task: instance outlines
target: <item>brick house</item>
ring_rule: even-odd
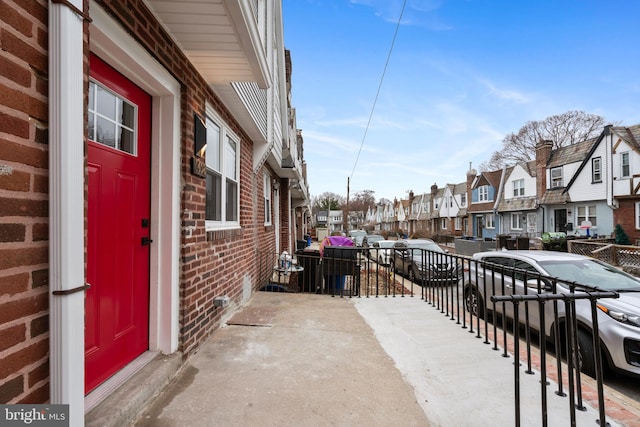
[[[292,251],[296,240],[308,231],[309,204],[301,137],[290,100],[292,64],[284,45],[281,2],[276,0],[171,3],[163,1],[87,0],[54,1],[38,0],[2,3],[0,93],[0,277],[0,396],[2,403],[69,403],[71,425],[83,425],[85,413],[107,395],[115,383],[125,383],[138,367],[162,355],[180,355],[185,361],[235,309],[248,301],[258,284],[256,256],[259,251]]]

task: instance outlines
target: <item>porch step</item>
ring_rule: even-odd
[[[129,425],[141,411],[145,409],[148,405],[164,388],[174,377],[182,365],[182,354],[178,352],[169,355],[160,354],[139,370],[129,379],[98,404],[85,415],[85,427],[120,427]]]

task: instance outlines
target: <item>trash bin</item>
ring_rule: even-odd
[[[325,282],[325,292],[334,295],[342,294],[345,290],[346,276],[358,276],[357,259],[359,249],[352,247],[328,246],[324,248],[323,267],[323,274]]]
[[[296,251],[300,251],[305,249],[307,246],[307,240],[296,240]]]
[[[303,273],[298,275],[298,286],[300,292],[317,293],[321,293],[322,287],[321,278],[319,274],[320,270],[319,266],[320,262],[320,252],[317,250],[299,250],[295,252],[299,265],[304,268]]]

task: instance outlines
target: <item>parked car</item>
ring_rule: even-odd
[[[348,237],[352,239],[354,246],[361,247],[364,238],[367,234],[368,233],[364,230],[350,230],[348,233]]]
[[[462,276],[461,271],[461,267],[457,260],[436,244],[433,240],[427,239],[404,239],[393,242],[393,267],[396,273],[406,276],[412,281],[422,284],[428,283],[433,284],[454,284],[458,282]]]
[[[368,256],[368,248],[372,245],[374,241],[377,241],[384,240],[384,238],[382,235],[374,234],[368,234],[364,236],[362,243],[362,247],[365,249],[364,252],[365,255]]]
[[[640,376],[640,280],[610,265],[586,256],[554,251],[529,251],[517,250],[484,252],[473,255],[472,260],[487,262],[492,264],[480,264],[470,263],[471,274],[465,273],[464,295],[466,307],[472,312],[482,316],[494,309],[489,297],[494,294],[501,294],[504,288],[506,294],[559,293],[569,293],[568,286],[559,281],[544,280],[545,276],[589,286],[601,291],[614,291],[619,293],[619,298],[603,298],[597,301],[597,319],[603,352],[603,366]],[[576,300],[576,314],[578,325],[578,346],[580,367],[583,372],[593,376],[595,372],[595,360],[592,336],[592,324],[591,305],[588,300]],[[545,304],[545,336],[553,341],[554,321],[554,304]],[[537,308],[528,310],[530,327],[540,332],[540,316]],[[513,319],[513,305],[509,303],[503,304],[495,304],[496,313]],[[559,323],[565,321],[564,303],[558,302]],[[504,266],[517,268],[514,274],[500,274]],[[542,275],[542,280],[525,277],[527,272],[531,272],[532,276]],[[519,321],[524,324],[524,310],[520,310]],[[552,283],[557,283],[557,290],[552,288]]]
[[[393,246],[396,241],[392,240],[383,240],[375,240],[366,250],[366,255],[372,260],[377,262],[378,264],[386,266],[391,264],[392,253],[393,251]]]

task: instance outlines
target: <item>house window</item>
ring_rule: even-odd
[[[271,204],[272,192],[271,177],[266,172],[264,175],[264,205],[265,225],[271,225],[272,221],[271,212],[272,202]]]
[[[444,230],[448,229],[447,228],[447,218],[442,218],[441,221],[441,228]]]
[[[601,157],[597,157],[592,159],[592,182],[596,183],[597,182],[602,182],[601,160]]]
[[[640,229],[640,202],[636,202],[635,205],[635,227],[636,229]]]
[[[462,228],[462,218],[458,217],[455,218],[454,226],[456,230],[461,230]]]
[[[629,177],[630,175],[630,163],[629,152],[623,152],[625,153],[621,153],[621,177]]]
[[[239,195],[239,144],[236,137],[223,125],[221,121],[208,115],[206,121],[206,139],[207,143],[206,154],[207,177],[206,182],[206,213],[207,227],[218,228],[238,227]]]
[[[524,183],[524,179],[513,180],[513,196],[516,197],[521,197],[525,195]]]
[[[466,196],[466,195],[464,192],[460,197],[461,203],[461,207],[465,207],[467,203]]]
[[[577,221],[579,226],[586,221],[590,221],[592,227],[597,227],[596,208],[594,204],[589,206],[578,206],[577,211]]]
[[[562,167],[556,167],[551,169],[551,188],[556,188],[563,187],[563,174]]]
[[[486,228],[495,229],[494,214],[487,214],[485,217],[485,224]]]
[[[486,186],[480,186],[478,189],[479,196],[479,200],[480,202],[487,201],[489,200],[488,193],[489,193],[488,188],[488,186],[484,185]]]
[[[449,207],[453,207],[453,196],[448,196],[448,201]]]
[[[437,200],[434,202],[434,209],[438,209],[439,208],[439,204]]]
[[[522,228],[521,215],[518,213],[512,213],[511,216],[511,229],[514,230],[521,230]]]

